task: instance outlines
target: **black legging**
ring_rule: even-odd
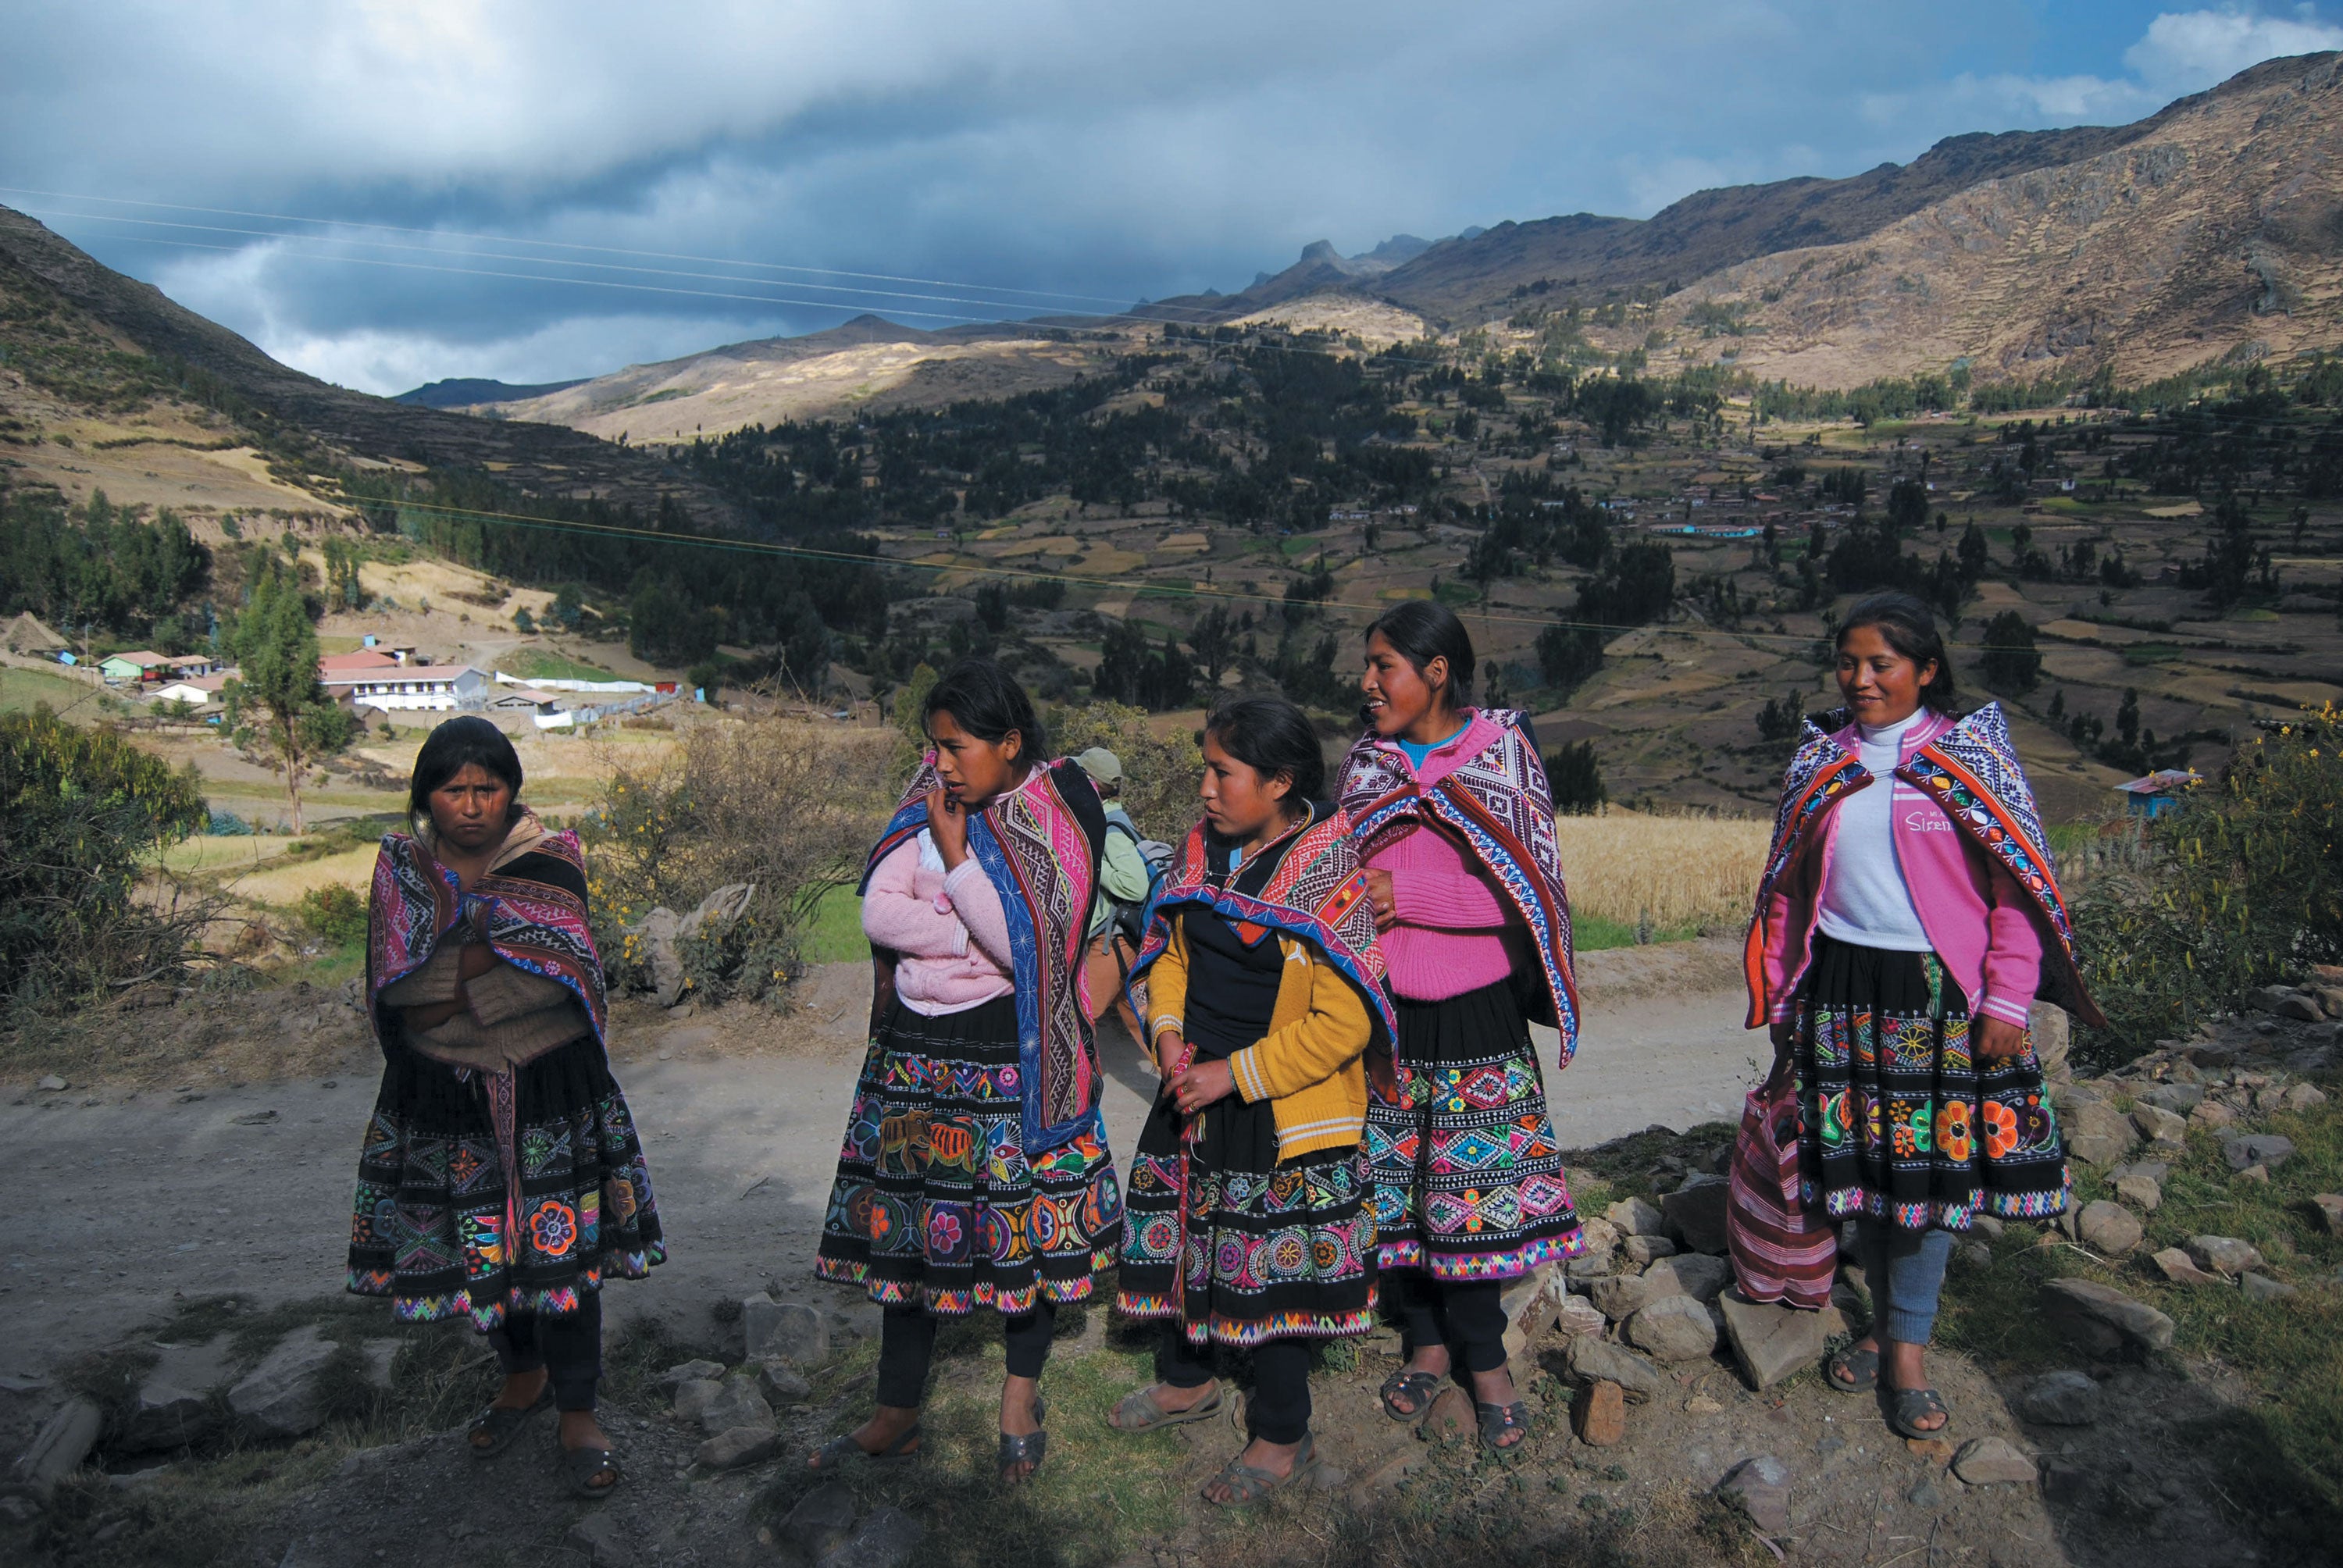
[[[931,1362],[938,1319],[920,1305],[890,1305],[883,1312],[880,1352],[876,1382],[876,1401],[882,1406],[914,1409],[923,1402],[924,1389]],[[1057,1307],[1046,1295],[1038,1295],[1035,1308],[1025,1315],[1002,1318],[1008,1376],[1037,1378],[1043,1369],[1054,1331]]]
[[[1247,1428],[1252,1438],[1281,1445],[1298,1443],[1307,1433],[1312,1408],[1309,1382],[1311,1339],[1281,1338],[1262,1342],[1250,1348],[1256,1382],[1246,1403]],[[1192,1345],[1177,1323],[1165,1325],[1154,1360],[1159,1381],[1172,1387],[1188,1389],[1201,1386],[1214,1377],[1211,1347]]]
[[[565,1314],[517,1313],[508,1315],[504,1325],[487,1335],[504,1372],[508,1376],[544,1369],[548,1372],[557,1409],[562,1412],[593,1412],[601,1369],[601,1308],[599,1293],[585,1293],[577,1311]]]
[[[1450,1352],[1453,1366],[1467,1372],[1491,1372],[1506,1365],[1503,1338],[1506,1323],[1501,1302],[1504,1281],[1436,1281],[1418,1270],[1384,1275],[1387,1283],[1397,1283],[1406,1355],[1412,1357],[1418,1349],[1433,1343],[1443,1344]]]

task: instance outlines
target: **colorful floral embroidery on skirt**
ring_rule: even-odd
[[[1972,1019],[1935,955],[1860,948],[1817,935],[1813,963],[1796,1002],[1804,1198],[1835,1217],[1865,1216],[1909,1229],[1965,1230],[1978,1211],[2008,1218],[2040,1218],[2064,1212],[2068,1200],[2067,1167],[2059,1123],[2031,1044],[2016,1057],[1978,1061],[1970,1051]]]
[[[1123,1221],[1121,1191],[1104,1140],[1087,1132],[1029,1161],[1024,1151],[1017,1029],[1013,999],[1001,998],[964,1011],[929,1018],[896,1003],[869,1050],[840,1153],[815,1265],[820,1278],[862,1286],[875,1302],[920,1304],[942,1315],[964,1315],[986,1305],[1012,1316],[1031,1312],[1038,1292],[1061,1303],[1090,1297],[1095,1271],[1111,1263]]]

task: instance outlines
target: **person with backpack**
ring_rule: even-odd
[[[1105,811],[1107,833],[1100,867],[1099,888],[1089,930],[1089,980],[1094,1021],[1112,1006],[1135,1043],[1144,1040],[1140,1020],[1123,994],[1123,986],[1142,939],[1146,908],[1173,855],[1171,845],[1145,839],[1120,799],[1124,769],[1118,756],[1105,747],[1091,747],[1073,759],[1094,786]]]

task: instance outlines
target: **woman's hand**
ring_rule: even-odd
[[[942,786],[937,785],[927,791],[926,803],[930,833],[948,872],[956,869],[966,859],[968,853],[968,819],[958,803]]]
[[[1199,1061],[1178,1075],[1172,1083],[1176,1106],[1183,1115],[1194,1115],[1212,1104],[1234,1093],[1233,1071],[1226,1060]]]
[[[1774,1048],[1775,1059],[1771,1070],[1761,1087],[1761,1093],[1770,1097],[1777,1093],[1790,1081],[1795,1070],[1797,1024],[1793,1017],[1773,1020],[1768,1034]]]
[[[1972,1054],[1980,1059],[1998,1060],[2019,1056],[2026,1047],[2026,1030],[2023,1027],[1992,1016],[1973,1019],[1972,1034]]]
[[[1154,1054],[1160,1078],[1168,1085],[1181,1069],[1181,1062],[1188,1049],[1182,1032],[1179,1029],[1166,1029],[1157,1035],[1154,1046]]]
[[[1393,877],[1389,870],[1370,868],[1363,869],[1369,899],[1374,913],[1374,923],[1379,931],[1388,930],[1397,922],[1395,890]]]

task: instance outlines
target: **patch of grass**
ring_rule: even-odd
[[[1635,922],[1616,920],[1599,915],[1573,912],[1572,924],[1574,950],[1583,952],[1637,945]],[[1702,934],[1699,925],[1654,926],[1651,939],[1654,944],[1695,940]]]
[[[860,924],[860,900],[852,885],[835,887],[824,894],[799,936],[799,949],[803,963],[818,963],[868,960],[871,950]]]
[[[93,687],[72,678],[12,665],[0,667],[0,712],[26,711],[43,702],[62,715],[70,705],[79,704],[72,717],[85,720],[97,713]]]
[[[2268,1128],[2294,1140],[2298,1152],[2263,1184],[2233,1176],[2213,1133],[2193,1132],[2187,1154],[2172,1166],[2158,1210],[2144,1218],[2147,1239],[2127,1259],[2106,1261],[2025,1224],[2013,1224],[1995,1248],[1990,1268],[1953,1267],[1947,1277],[1937,1341],[1973,1355],[2001,1374],[2072,1365],[2077,1353],[2041,1320],[2039,1287],[2052,1278],[2080,1277],[2113,1285],[2173,1318],[2177,1355],[2222,1363],[2243,1378],[2254,1402],[2207,1420],[2202,1443],[2227,1493],[2266,1530],[2305,1545],[2330,1543],[2343,1529],[2343,1239],[2326,1234],[2309,1196],[2343,1189],[2343,1095],[2306,1111],[2268,1118]],[[2240,1238],[2264,1253],[2267,1274],[2298,1288],[2294,1297],[2269,1302],[2248,1302],[2235,1287],[2178,1287],[2165,1281],[2149,1256],[2202,1233]],[[2077,1161],[2073,1167],[2077,1204],[2111,1195],[2101,1174]]]
[[[2163,643],[2148,642],[2131,645],[2121,649],[2124,662],[2129,665],[2144,666],[2176,661],[2185,657],[2187,650],[2176,645]]]
[[[510,658],[498,661],[501,672],[529,679],[567,679],[602,681],[618,678],[609,669],[574,659],[548,648],[531,647],[519,649]]]

